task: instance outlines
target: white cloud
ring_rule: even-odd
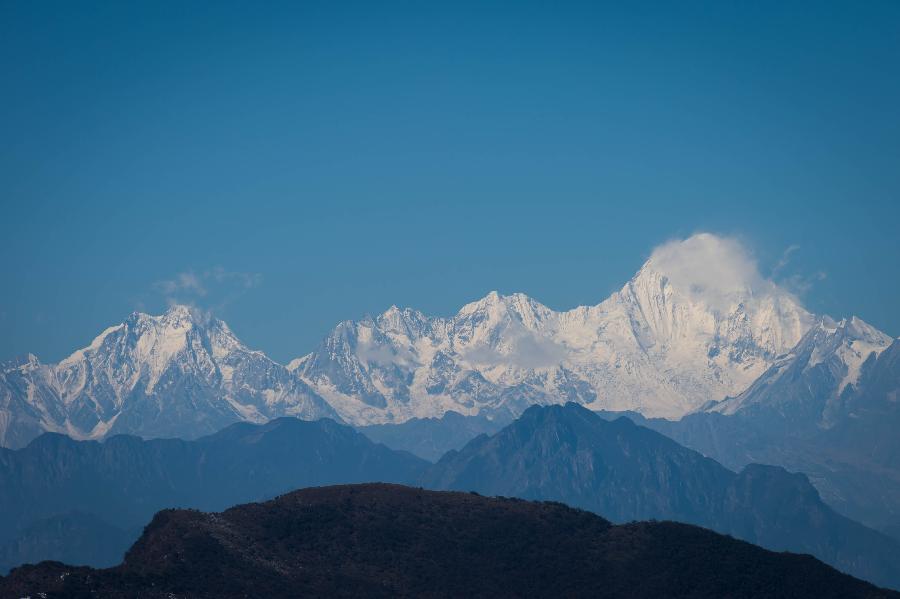
[[[514,366],[530,369],[551,368],[560,364],[565,358],[567,353],[564,347],[550,338],[544,337],[522,328],[509,327],[504,333],[505,351],[499,351],[488,344],[468,348],[464,352],[465,359],[470,362],[482,366],[495,366],[499,365]]]
[[[756,261],[752,254],[738,239],[702,232],[683,240],[675,240],[664,243],[653,250],[649,262],[653,269],[667,276],[671,284],[681,291],[714,308],[726,309],[737,296],[759,297],[775,294],[788,294],[786,290],[780,288],[771,280],[761,275]],[[792,245],[781,258],[785,264],[790,254],[795,250]]]

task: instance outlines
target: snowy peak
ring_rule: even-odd
[[[523,293],[515,293],[508,295],[502,295],[495,291],[491,291],[485,297],[467,304],[460,309],[456,316],[456,320],[466,318],[474,314],[490,314],[495,315],[510,314],[526,320],[533,315],[549,312],[549,309]]]
[[[835,362],[845,371],[836,390],[839,394],[847,385],[856,383],[863,363],[873,354],[877,356],[892,343],[893,339],[857,317],[836,321],[824,315],[809,331],[781,363],[790,362],[793,366],[807,370],[829,362]]]
[[[557,313],[521,293],[503,296],[494,291],[480,300],[466,305],[451,320],[449,324],[450,342],[457,351],[471,350],[481,348],[489,349],[501,355],[510,354],[517,340],[546,337],[553,333],[556,325]]]
[[[604,353],[592,352],[595,358],[605,357],[616,368],[598,391],[598,397],[607,396],[605,409],[638,411],[646,415],[676,418],[696,409],[710,399],[718,400],[740,393],[768,368],[778,356],[787,352],[801,339],[813,322],[813,318],[792,295],[759,276],[756,266],[732,243],[705,234],[661,246],[621,290],[588,312],[587,324],[596,326],[598,334],[591,346]],[[631,394],[631,399],[617,398],[624,393]],[[590,338],[581,333],[582,342]],[[707,271],[719,274],[711,277]]]
[[[88,373],[105,378],[107,382],[131,393],[140,384],[146,394],[150,394],[170,367],[174,366],[182,372],[192,372],[208,381],[220,374],[215,362],[235,352],[249,352],[223,322],[188,306],[175,305],[159,317],[135,312],[124,323],[106,329],[86,348],[77,351],[56,366],[60,373],[61,393],[67,402],[80,393],[88,380]]]
[[[159,316],[135,312],[120,324],[107,328],[88,345],[56,364],[41,366],[35,360],[29,368],[5,372],[0,383],[0,441],[8,445],[19,445],[43,430],[62,432],[77,438],[99,438],[118,432],[150,436],[176,436],[193,437],[214,431],[240,419],[259,423],[283,414],[315,419],[324,416],[339,418],[326,402],[289,371],[260,352],[246,348],[224,322],[187,306],[174,306]],[[6,434],[12,425],[29,432],[19,438]]]
[[[791,353],[801,365],[805,362],[804,369],[810,369],[822,364],[833,363],[838,365],[842,374],[836,392],[839,396],[848,385],[857,385],[862,366],[872,355],[877,356],[892,343],[893,339],[855,316],[849,319],[843,319],[837,322],[828,317],[823,317],[820,321],[805,337]]]
[[[488,314],[496,316],[504,314],[514,314],[521,317],[534,312],[547,309],[521,292],[504,296],[495,291],[491,291],[485,297],[465,305],[457,313],[456,319],[464,319],[476,314]]]
[[[680,243],[666,244],[657,249],[635,276],[623,289],[601,305],[624,304],[634,325],[636,337],[645,348],[657,346],[691,352],[698,344],[708,346],[707,354],[714,357],[723,353],[736,362],[755,357],[770,359],[787,351],[796,344],[813,322],[813,318],[791,294],[759,276],[756,266],[730,241],[702,233]]]
[[[735,397],[711,406],[709,410],[725,414],[766,415],[777,417],[780,426],[805,426],[813,424],[819,427],[828,427],[841,415],[847,395],[857,386],[866,362],[879,354],[891,345],[893,339],[857,317],[837,321],[827,316],[819,318],[792,350],[780,358],[744,392]]]
[[[841,339],[846,339],[852,342],[862,342],[878,346],[881,346],[892,341],[891,337],[885,334],[856,316],[850,318],[837,321],[827,316],[820,318],[816,328],[829,334]]]
[[[408,308],[401,309],[394,305],[375,319],[374,324],[385,333],[413,340],[428,334],[431,323],[429,318],[419,311]]]

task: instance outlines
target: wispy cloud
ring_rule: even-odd
[[[783,279],[778,283],[793,293],[798,295],[802,295],[809,291],[817,283],[826,280],[828,277],[826,271],[820,271],[810,275],[806,274],[795,274]]]
[[[772,269],[771,274],[773,278],[777,277],[788,265],[790,262],[792,254],[799,250],[800,246],[796,244],[791,244],[782,253],[782,254]]]
[[[201,303],[205,304],[207,310],[218,312],[248,290],[260,286],[263,278],[260,273],[228,270],[220,265],[199,272],[191,270],[180,272],[170,278],[153,282],[153,289],[164,297],[168,305],[181,304],[197,307]]]
[[[800,296],[804,295],[819,282],[823,281],[828,278],[826,271],[819,271],[812,273],[799,273],[795,272],[791,274],[786,273],[791,265],[794,255],[801,247],[796,244],[792,244],[787,247],[772,268],[771,273],[771,277],[779,285],[794,294]]]
[[[553,340],[529,330],[520,324],[510,323],[504,333],[505,351],[500,351],[488,344],[481,345],[467,349],[464,353],[465,359],[480,366],[511,365],[526,368],[550,368],[558,365],[565,359],[566,351],[564,347]]]
[[[748,293],[757,296],[773,291],[774,285],[760,274],[756,261],[751,252],[736,239],[703,232],[684,239],[669,241],[655,248],[649,258],[653,268],[666,275],[675,287],[715,308],[728,307],[735,297]]]
[[[172,278],[155,282],[153,287],[158,291],[167,296],[172,296],[178,294],[186,294],[198,296],[204,296],[208,292],[201,281],[201,277],[191,271],[179,273]]]
[[[785,248],[767,276],[762,275],[752,251],[737,239],[706,232],[701,232],[684,239],[673,240],[656,247],[651,254],[650,263],[658,270],[666,275],[672,284],[714,308],[727,307],[735,298],[749,293],[757,299],[772,294],[788,294],[796,299],[805,294],[816,282],[824,280],[827,276],[825,272],[817,272],[813,274],[785,274],[800,246],[794,243]]]

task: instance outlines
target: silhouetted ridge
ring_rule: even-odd
[[[157,514],[119,567],[103,570],[75,568],[52,562],[18,568],[0,582],[2,596],[93,597],[195,597],[397,596],[662,597],[893,597],[898,596],[842,574],[808,556],[775,553],[696,527],[668,522],[646,522],[615,526],[596,515],[555,503],[484,497],[469,493],[436,492],[386,484],[367,484],[305,489],[266,502],[239,506],[218,514],[170,509]]]

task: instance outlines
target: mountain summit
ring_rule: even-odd
[[[865,362],[872,360],[892,344],[893,339],[856,317],[835,321],[827,316],[821,318],[789,353],[781,357],[743,393],[713,406],[708,410],[729,415],[738,414],[742,416],[760,415],[779,419],[779,425],[793,428],[814,425],[820,428],[829,428],[844,414],[847,400],[858,384]]]
[[[0,440],[5,446],[21,446],[42,431],[61,432],[77,438],[100,438],[113,433],[132,433],[144,436],[181,436],[190,438],[210,433],[236,421],[264,422],[276,416],[293,415],[310,419],[336,415],[332,408],[284,367],[242,344],[224,322],[185,306],[177,305],[158,317],[135,312],[124,322],[103,331],[89,346],[77,351],[57,364],[43,365],[34,357],[0,373]]]

